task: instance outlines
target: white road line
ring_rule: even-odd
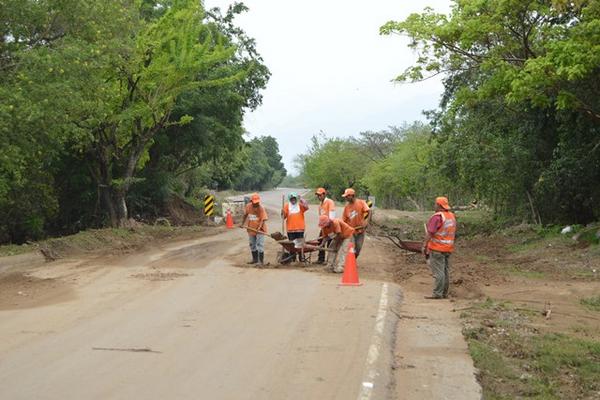
[[[379,304],[378,311],[376,318],[375,329],[371,343],[368,352],[366,363],[365,373],[360,392],[358,396],[358,400],[370,400],[373,391],[375,378],[377,377],[376,364],[377,360],[378,360],[383,341],[383,333],[388,306],[388,287],[387,283],[383,283],[381,292],[381,296]]]

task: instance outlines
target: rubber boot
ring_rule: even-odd
[[[252,251],[252,260],[246,263],[249,264],[257,264],[259,259],[257,251]]]
[[[262,266],[263,264],[264,266],[264,252],[260,252],[256,254],[258,254],[258,264]]]

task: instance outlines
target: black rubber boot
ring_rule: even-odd
[[[318,259],[316,263],[319,264],[325,264],[325,252],[326,251],[320,250],[318,254]],[[323,245],[322,243],[321,245]]]
[[[249,264],[257,264],[259,259],[257,251],[252,251],[252,260],[246,263]]]
[[[260,252],[256,254],[258,254],[258,264],[260,265],[264,265],[264,252]]]

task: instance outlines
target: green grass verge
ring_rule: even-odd
[[[589,298],[584,298],[580,300],[580,304],[581,304],[587,308],[594,311],[600,311],[600,295],[596,295],[598,296],[587,297]]]
[[[539,271],[535,271],[523,269],[516,266],[509,266],[511,267],[501,269],[505,272],[510,275],[517,276],[530,279],[542,279],[546,277],[546,273]]]
[[[464,334],[467,339],[470,353],[479,372],[479,377],[485,399],[511,399],[515,398],[536,399],[572,399],[595,398],[600,390],[600,341],[576,338],[564,334],[554,333],[541,334],[532,324],[536,314],[527,312],[508,303],[497,303],[489,298],[461,315],[465,322]]]

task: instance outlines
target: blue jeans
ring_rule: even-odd
[[[256,251],[260,253],[264,253],[264,249],[265,235],[261,234],[254,235],[256,236],[249,235],[249,245],[252,252]]]

